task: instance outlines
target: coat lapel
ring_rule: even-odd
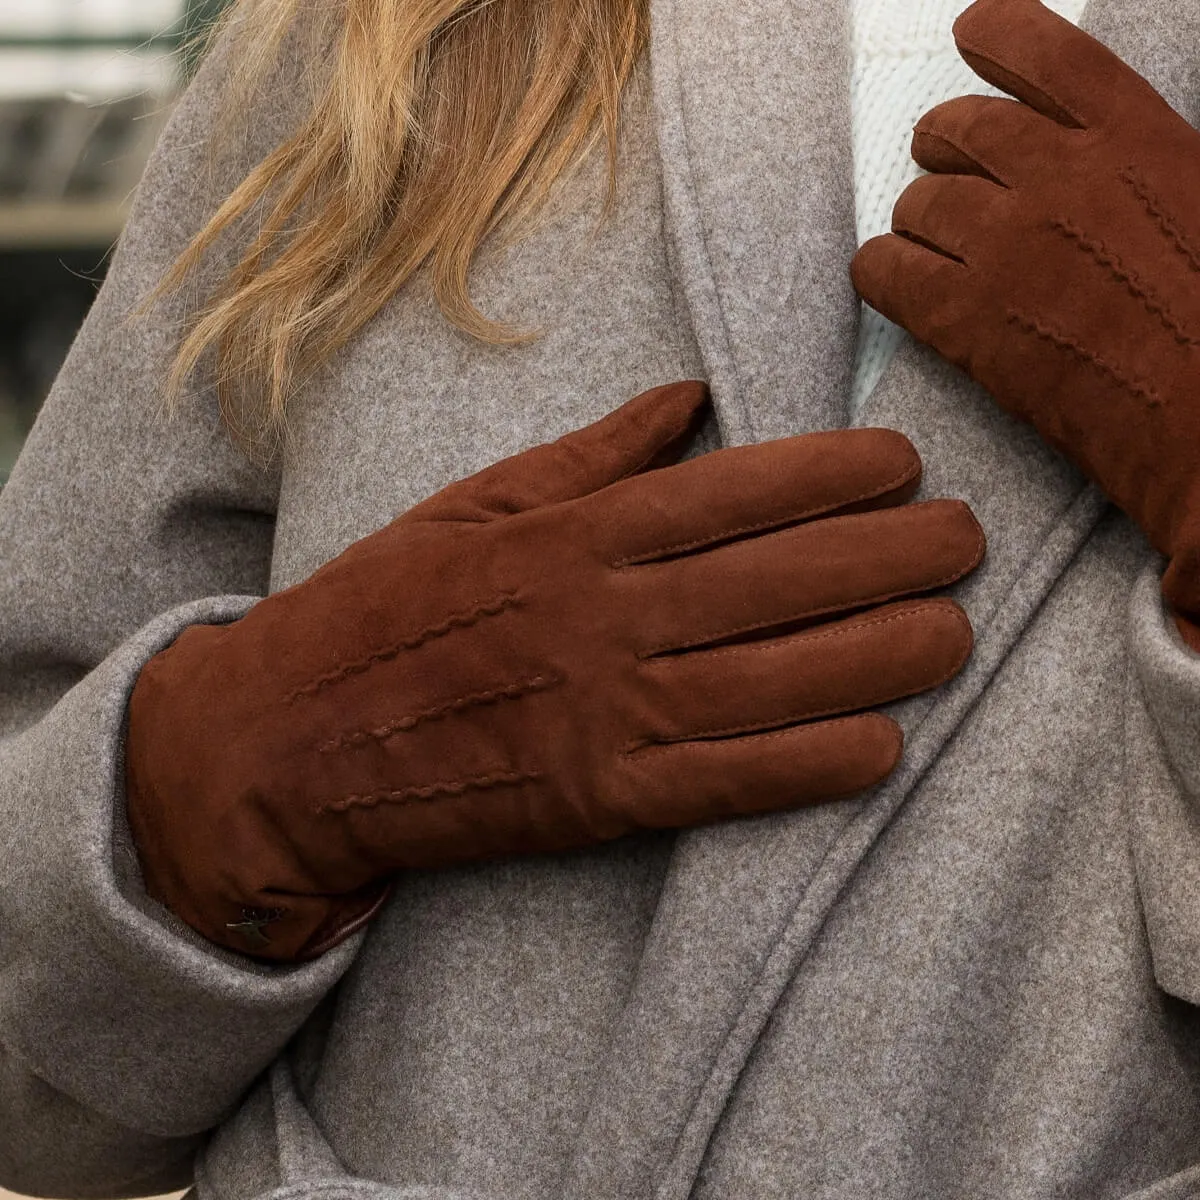
[[[854,871],[981,693],[1106,508],[1101,495],[958,372],[909,341],[854,422],[903,429],[926,462],[924,496],[953,495],[971,502],[990,536],[985,566],[955,591],[976,626],[976,648],[967,670],[939,692],[891,706],[907,735],[904,761],[891,780],[864,799],[688,831],[679,835],[640,967],[565,1180],[564,1195],[683,1200],[691,1191],[711,1134],[756,1040]],[[709,0],[653,0],[652,64],[670,252],[707,372],[725,445],[847,425],[857,309],[846,271],[854,243],[846,0],[758,0],[745,6]],[[1144,74],[1195,124],[1200,114],[1193,50],[1200,42],[1200,1],[1092,0],[1081,22]]]
[[[848,92],[849,43],[844,4],[759,0],[747,4],[689,0],[653,0],[652,7],[652,74],[664,179],[666,218],[675,274],[682,287],[711,388],[726,446],[845,424],[857,306],[845,268],[855,244]]]

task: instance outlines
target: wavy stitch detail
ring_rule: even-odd
[[[1124,265],[1117,255],[1109,250],[1102,242],[1087,237],[1081,229],[1067,221],[1055,220],[1051,222],[1053,228],[1067,239],[1073,242],[1099,265],[1105,269],[1114,280],[1123,285],[1130,295],[1137,299],[1150,314],[1156,317],[1181,345],[1200,346],[1200,340],[1190,335],[1171,311],[1167,304],[1157,296],[1153,289],[1131,270]]]
[[[406,650],[414,649],[449,633],[452,629],[470,627],[487,618],[498,615],[519,605],[517,593],[503,593],[498,597],[465,613],[453,614],[444,621],[429,627],[359,659],[343,665],[332,672],[297,689],[287,697],[288,704],[313,695],[326,688],[368,669],[376,663],[390,660]]]
[[[369,743],[384,741],[398,733],[409,731],[421,724],[474,707],[479,707],[515,699],[547,689],[562,681],[555,676],[536,676],[506,686],[467,695],[402,717],[375,728],[350,732],[323,744],[318,748],[320,753],[330,753],[345,749],[360,747]]]
[[[319,804],[316,809],[317,814],[332,812],[343,812],[351,808],[375,807],[381,804],[402,804],[435,799],[441,796],[457,796],[469,791],[524,784],[541,778],[541,772],[497,772],[466,779],[344,797]]]
[[[1127,167],[1121,171],[1119,176],[1141,202],[1144,208],[1172,243],[1179,254],[1186,258],[1192,270],[1200,271],[1200,256],[1190,244],[1183,232],[1143,181],[1137,175],[1132,169]]]
[[[1111,379],[1120,386],[1153,407],[1162,405],[1162,398],[1153,390],[1146,385],[1125,375],[1116,367],[1077,342],[1035,320],[1028,318],[1010,309],[1007,316],[1010,323],[1090,365]]]

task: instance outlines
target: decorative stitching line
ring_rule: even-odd
[[[730,737],[725,742],[753,740],[755,746],[786,737],[796,737],[811,733],[818,726],[808,725],[790,725],[783,728],[773,729],[763,732]],[[641,756],[658,751],[671,751],[687,740],[685,739],[673,742],[638,743],[623,752],[623,756],[628,757],[636,753]],[[836,726],[856,722],[879,719],[881,714],[856,712],[821,723],[820,729],[828,730]],[[863,790],[856,787],[850,794]],[[721,743],[713,741],[714,746]]]
[[[775,625],[786,624],[809,617],[819,617],[851,607],[859,607],[882,603],[910,593],[914,588],[905,589],[841,601],[818,609],[803,609],[792,614],[760,621],[722,632],[707,634],[683,643],[668,642],[637,653],[637,659],[649,660],[668,651],[683,650]],[[969,574],[978,564],[986,547],[986,540],[981,527],[977,527],[975,545],[969,565],[939,579],[923,584],[920,590],[930,590],[953,583]],[[728,652],[732,653],[745,647],[730,648],[714,647],[710,653]]]
[[[1189,335],[1164,301],[1160,300],[1150,286],[1146,284],[1100,241],[1089,238],[1080,228],[1067,221],[1055,219],[1050,222],[1051,227],[1067,239],[1075,243],[1099,265],[1107,269],[1112,278],[1123,285],[1132,296],[1141,302],[1144,308],[1159,320],[1181,345],[1200,346],[1200,340]]]
[[[1192,270],[1200,272],[1200,256],[1188,242],[1183,232],[1166,211],[1158,199],[1131,167],[1121,169],[1119,176],[1141,202],[1143,206],[1159,226],[1160,230],[1170,239],[1178,253],[1186,258]]]
[[[690,541],[669,545],[616,560],[610,564],[615,569],[622,569],[634,565],[644,565],[662,555],[682,553],[706,545],[776,526],[785,526],[829,510],[884,495],[902,483],[909,481],[920,472],[920,462],[909,465],[896,477],[874,490],[868,490],[858,495],[811,507],[796,514],[767,520],[759,523],[740,527]]]
[[[520,601],[516,593],[508,592],[467,612],[453,614],[441,623],[431,626],[392,645],[371,653],[363,658],[346,664],[306,685],[297,689],[285,699],[290,704],[304,697],[308,697],[353,675],[361,673],[376,663],[392,659],[405,650],[414,649],[448,633],[453,629],[469,627],[488,617],[495,616],[519,605]]]
[[[445,703],[422,710],[375,728],[348,732],[319,746],[319,753],[329,753],[365,745],[372,741],[383,741],[400,732],[406,732],[425,722],[439,719],[451,713],[513,699],[549,688],[561,682],[560,678],[553,676],[537,676],[501,687],[466,695]]]
[[[518,785],[541,778],[541,772],[498,772],[463,779],[359,795],[352,795],[318,804],[315,811],[319,814],[330,812],[343,812],[354,807],[374,807],[386,803],[404,804],[416,801],[430,800],[440,796],[457,796],[472,790],[484,790],[498,787]]]
[[[637,751],[658,746],[668,747],[701,739],[727,737],[748,733],[782,724],[814,719],[845,711],[848,705],[841,704],[823,709],[813,709],[739,726],[693,731],[679,737],[632,743],[622,752],[625,757]],[[808,643],[837,638],[848,639],[860,631],[919,616],[929,612],[945,612],[967,629],[969,641],[973,637],[969,621],[961,611],[946,604],[928,603],[909,608],[899,612],[861,622],[849,628],[843,627],[812,634],[802,633],[797,639]],[[889,702],[938,687],[956,674],[964,659],[952,666],[934,681],[922,684],[914,689],[863,703],[871,705]],[[781,649],[777,643],[770,646],[744,648],[749,652]],[[854,709],[863,704],[853,704]]]
[[[1089,364],[1137,397],[1144,400],[1153,408],[1162,405],[1162,398],[1148,386],[1126,376],[1111,364],[1075,341],[1039,322],[1010,309],[1007,313],[1007,318],[1010,323]]]

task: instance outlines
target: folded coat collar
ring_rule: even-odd
[[[678,837],[637,979],[617,1026],[563,1183],[563,1195],[683,1200],[692,1193],[710,1140],[760,1034],[858,867],[984,689],[1105,511],[1103,496],[1024,428],[1009,420],[965,377],[911,342],[896,359],[856,421],[902,428],[926,459],[926,495],[958,495],[971,502],[993,539],[987,564],[957,592],[977,626],[976,654],[963,674],[940,692],[899,705],[908,740],[905,762],[893,779],[866,799],[690,830]],[[651,70],[663,179],[668,252],[712,391],[724,442],[731,445],[848,424],[858,307],[847,276],[854,240],[848,0],[652,0]],[[1199,123],[1200,5],[1153,0],[1092,0],[1080,21],[1150,79],[1180,112]]]
[[[854,202],[850,127],[848,10],[844,3],[797,3],[793,0],[755,0],[751,3],[713,3],[706,0],[654,0],[651,7],[653,92],[663,170],[667,234],[727,446],[845,424],[858,313],[847,267],[854,248]]]

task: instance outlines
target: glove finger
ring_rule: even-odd
[[[619,583],[629,611],[639,615],[633,641],[641,657],[712,645],[753,634],[765,636],[830,613],[845,611],[943,587],[966,575],[980,563],[986,546],[983,532],[967,504],[954,500],[933,501],[823,519],[718,547],[703,553],[626,569]]]
[[[854,795],[882,781],[895,769],[903,747],[903,732],[894,721],[880,713],[868,713],[747,736],[649,746],[624,755],[624,804],[630,822],[645,828],[686,828],[723,819],[789,809]]]
[[[1021,103],[1005,98],[965,95],[937,105],[922,116],[913,129],[912,158],[926,170],[984,177],[1007,188],[1032,175],[1044,177],[1074,151],[1071,132]]]
[[[894,430],[868,428],[827,431],[716,451],[685,463],[631,478],[586,500],[587,515],[601,551],[616,565],[632,565],[694,552],[706,546],[831,513],[902,503],[916,491],[922,470],[919,457],[908,438]]]
[[[851,259],[851,277],[853,285],[864,301],[888,319],[905,328],[920,341],[934,345],[942,356],[960,366],[965,365],[969,339],[960,342],[959,330],[965,317],[968,325],[974,308],[969,301],[970,268],[962,262],[896,234],[887,234],[867,240]]]
[[[892,220],[893,231],[909,240],[965,263],[973,262],[980,245],[1003,214],[1010,192],[996,184],[980,178],[955,175],[928,175],[917,179],[902,192],[894,208]]]
[[[956,19],[953,30],[960,54],[978,76],[1064,126],[1086,129],[1131,118],[1130,107],[1147,103],[1166,104],[1150,85],[1101,43],[1036,0],[978,0]]]
[[[786,636],[646,660],[639,669],[650,699],[645,740],[647,744],[739,735],[869,708],[937,687],[959,672],[969,656],[973,641],[971,626],[962,608],[947,597],[898,602]]]
[[[485,521],[589,495],[623,478],[677,459],[702,423],[708,401],[707,385],[699,381],[682,381],[643,392],[597,422],[495,464],[440,491],[405,514],[404,520],[443,521]]]

